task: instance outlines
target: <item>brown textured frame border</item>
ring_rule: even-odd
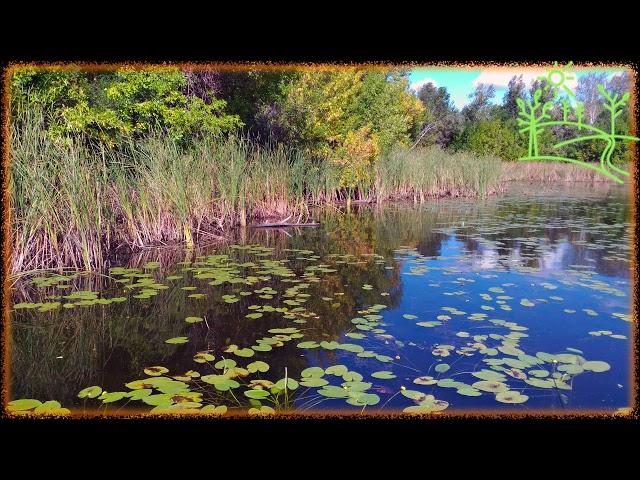
[[[640,418],[638,399],[638,342],[640,336],[638,330],[638,265],[636,256],[637,246],[637,206],[640,190],[638,183],[638,147],[632,149],[631,166],[629,181],[631,208],[631,236],[632,256],[630,264],[631,296],[632,349],[630,375],[630,407],[614,413],[595,410],[565,410],[561,411],[533,410],[525,412],[482,410],[466,412],[451,412],[443,411],[420,415],[403,414],[401,411],[354,413],[336,410],[310,414],[280,413],[266,417],[237,414],[221,416],[193,413],[154,414],[141,410],[105,413],[98,410],[87,410],[60,417],[42,415],[9,413],[6,408],[10,394],[10,359],[11,335],[9,308],[11,289],[8,276],[11,253],[11,218],[9,189],[10,161],[9,154],[10,132],[10,79],[15,70],[23,68],[34,68],[46,70],[60,70],[80,69],[92,71],[106,71],[124,67],[142,69],[161,69],[172,67],[202,70],[236,71],[253,70],[333,70],[357,67],[373,69],[406,68],[474,69],[481,68],[538,68],[551,66],[552,62],[435,62],[431,63],[413,62],[383,62],[316,63],[308,62],[290,63],[265,61],[261,62],[166,62],[160,63],[138,62],[12,62],[2,67],[2,119],[1,123],[2,139],[2,257],[3,263],[2,314],[1,363],[2,387],[0,395],[3,416],[11,419],[56,418],[83,419],[133,418],[142,419],[210,419],[232,422],[236,419],[302,419],[367,420],[372,418],[402,420],[501,419],[563,418],[580,419],[593,418],[636,420]],[[623,68],[629,70],[634,80],[634,88],[630,95],[631,133],[637,135],[639,67],[636,63],[579,62],[573,65],[574,71],[595,68]]]

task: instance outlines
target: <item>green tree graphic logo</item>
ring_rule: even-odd
[[[602,83],[596,86],[603,100],[603,108],[610,113],[610,128],[608,132],[584,122],[584,104],[576,100],[574,108],[568,98],[558,99],[558,92],[563,91],[570,97],[576,99],[575,94],[565,81],[576,77],[567,73],[567,69],[572,66],[571,62],[564,67],[559,67],[556,61],[553,68],[549,69],[547,75],[538,78],[546,81],[546,85],[534,92],[532,100],[516,99],[519,110],[518,125],[522,134],[528,134],[528,155],[519,159],[523,161],[538,160],[560,161],[577,164],[589,169],[594,170],[616,182],[622,184],[629,173],[613,164],[611,159],[618,141],[639,141],[638,137],[616,134],[616,119],[622,114],[629,97],[629,93],[620,94],[608,91]],[[605,144],[598,163],[592,163],[556,155],[539,155],[539,135],[546,129],[555,126],[573,127],[577,132],[584,132],[584,135],[561,141],[553,145],[554,149],[581,142],[604,140]],[[562,120],[554,120],[550,112],[556,104],[562,108]],[[551,101],[541,103],[543,90],[553,89],[555,93]],[[575,119],[571,120],[572,112]]]

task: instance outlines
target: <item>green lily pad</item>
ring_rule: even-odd
[[[599,373],[604,372],[610,370],[611,366],[607,362],[601,361],[587,361],[582,364],[582,368],[585,370]]]
[[[356,393],[358,394],[352,395],[347,399],[347,403],[351,405],[358,406],[363,406],[374,405],[379,404],[380,398],[377,394],[361,392]]]
[[[434,377],[428,376],[422,376],[413,380],[413,383],[421,385],[431,385],[436,384],[439,382]]]
[[[195,355],[194,354],[193,360],[197,363],[204,363],[209,362],[214,360],[215,358],[212,354],[205,352],[200,352]]]
[[[38,406],[34,409],[34,413],[56,413],[53,411],[57,411],[61,409],[61,404],[57,401],[51,400],[45,402]]]
[[[438,363],[434,368],[435,371],[439,373],[443,373],[449,370],[450,368],[449,364],[445,363]]]
[[[256,353],[250,348],[241,348],[243,349],[238,349],[232,352],[236,355],[240,357],[251,357]]]
[[[206,375],[201,377],[201,380],[205,382],[213,385],[218,390],[223,391],[227,391],[234,388],[238,388],[240,385],[236,380],[231,379],[225,375]]]
[[[477,372],[472,373],[473,376],[482,380],[496,382],[501,382],[506,380],[506,376],[502,374],[493,370],[484,369]]]
[[[295,379],[289,378],[283,379],[285,378],[278,380],[275,384],[275,388],[282,390],[288,389],[289,390],[293,390],[297,389],[299,385],[297,381]],[[285,384],[285,380],[286,382],[286,387]]]
[[[150,376],[160,376],[169,371],[168,369],[162,366],[151,366],[153,367],[148,367],[144,369],[144,373]]]
[[[102,392],[103,391],[101,387],[99,386],[92,386],[84,389],[79,392],[78,395],[79,398],[95,398],[99,396]]]
[[[325,374],[325,370],[320,367],[311,367],[304,369],[301,373],[301,377],[306,378],[319,378],[324,376]]]
[[[317,391],[317,393],[323,396],[331,398],[348,398],[349,394],[348,390],[344,388],[330,385],[327,385]]]
[[[526,395],[518,393],[520,392],[510,391],[498,392],[495,397],[497,401],[503,403],[516,404],[523,403],[527,401],[529,397]]]
[[[202,322],[203,320],[203,318],[201,317],[197,317],[191,316],[185,318],[185,322],[193,324],[194,323]]]
[[[100,399],[102,399],[103,403],[110,403],[118,401],[124,398],[128,395],[127,392],[110,392],[106,393],[102,392],[104,393],[100,396]]]
[[[215,405],[205,405],[200,411],[203,413],[218,415],[222,415],[226,413],[227,411],[227,406],[225,405],[213,406]]]
[[[551,380],[538,378],[531,378],[531,377],[524,380],[526,383],[535,387],[542,388],[553,388],[555,383]]]
[[[256,399],[261,399],[270,396],[270,392],[266,391],[267,390],[251,389],[253,390],[248,390],[244,392],[244,395],[249,398]]]
[[[251,408],[248,410],[248,414],[251,415],[270,415],[275,414],[275,410],[273,408],[266,406],[261,406],[258,408]]]
[[[188,342],[188,337],[175,337],[165,340],[165,343],[170,344],[183,344]]]
[[[235,367],[237,364],[235,360],[231,359],[224,359],[219,361],[213,366],[217,369],[229,369]]]
[[[526,373],[528,374],[540,378],[548,377],[550,373],[548,372],[550,371],[539,369],[535,369],[537,370],[530,370]]]
[[[325,386],[329,384],[329,382],[323,378],[317,377],[307,377],[300,380],[299,384],[307,388],[312,387],[320,387]]]
[[[139,389],[133,391],[128,394],[129,399],[132,400],[137,401],[135,400],[140,400],[152,394],[152,389]]]
[[[581,373],[585,370],[582,366],[575,364],[563,364],[558,367],[557,370],[571,375],[576,375]]]
[[[325,369],[325,373],[338,376],[342,376],[348,372],[348,368],[344,365],[334,365]]]
[[[371,377],[378,379],[391,379],[396,378],[396,374],[395,376],[391,371],[378,371],[371,374]]]
[[[405,389],[401,389],[401,394],[406,397],[419,403],[436,399],[432,395],[428,395],[422,392],[413,390]]]
[[[7,406],[9,411],[24,411],[33,409],[38,407],[43,404],[41,401],[34,399],[17,399],[9,402]]]
[[[508,386],[501,382],[494,381],[490,381],[482,380],[484,381],[479,381],[472,384],[472,387],[478,390],[493,393],[497,393],[504,392],[508,391]]]
[[[353,371],[348,371],[342,375],[343,380],[350,382],[353,381],[360,382],[363,378],[363,377],[360,373]]]
[[[251,373],[262,372],[266,372],[270,369],[269,365],[265,362],[261,361],[255,361],[253,362],[248,364],[247,366],[247,370]]]
[[[457,393],[461,395],[468,396],[478,396],[482,395],[482,392],[475,388],[471,387],[464,387],[457,390]]]

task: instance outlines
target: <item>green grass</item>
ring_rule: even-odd
[[[303,152],[281,145],[259,145],[241,137],[196,140],[187,151],[159,132],[109,149],[84,144],[77,140],[60,145],[46,136],[44,113],[29,109],[13,120],[11,142],[12,272],[21,272],[43,268],[70,266],[85,270],[101,269],[109,252],[125,247],[133,250],[148,246],[182,243],[187,245],[254,220],[291,217],[291,222],[309,218],[309,206],[343,201],[348,193],[339,186],[339,170],[330,162],[308,157]],[[411,150],[396,148],[377,162],[375,184],[361,186],[350,194],[355,198],[379,201],[402,198],[424,199],[428,197],[486,195],[499,189],[500,162],[496,159],[481,159],[465,154],[449,154],[435,148]]]

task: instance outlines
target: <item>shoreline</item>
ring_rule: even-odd
[[[61,264],[51,265],[42,265],[38,268],[30,269],[12,269],[9,274],[9,278],[17,278],[37,272],[67,270],[71,269],[77,272],[99,272],[105,269],[117,258],[121,256],[127,257],[153,250],[166,249],[196,250],[210,246],[222,246],[236,239],[245,237],[248,230],[262,227],[258,222],[267,223],[272,220],[280,220],[285,217],[269,216],[259,211],[257,215],[245,216],[243,225],[238,214],[236,223],[220,228],[219,226],[210,230],[194,230],[191,247],[184,241],[162,241],[136,245],[122,243],[115,245],[103,245],[104,254],[101,265],[88,269],[78,265],[78,259]],[[509,185],[521,185],[537,184],[555,188],[576,184],[586,187],[621,188],[607,179],[602,180],[587,176],[575,178],[567,177],[563,180],[551,180],[543,179],[525,180],[501,179],[498,189],[492,189],[484,194],[461,194],[461,192],[449,192],[433,195],[396,194],[381,198],[372,197],[365,199],[327,201],[319,203],[310,201],[304,205],[306,210],[305,221],[318,222],[311,215],[310,209],[319,208],[330,208],[345,213],[352,209],[398,204],[403,205],[419,205],[441,200],[470,199],[481,198],[485,199],[502,197],[509,192]],[[305,227],[304,225],[270,227],[271,230],[293,229]],[[314,228],[323,225],[320,223],[309,227]],[[125,226],[122,221],[116,228]],[[569,170],[576,170],[572,165]],[[549,170],[557,172],[558,168]],[[14,263],[11,257],[12,268]]]

